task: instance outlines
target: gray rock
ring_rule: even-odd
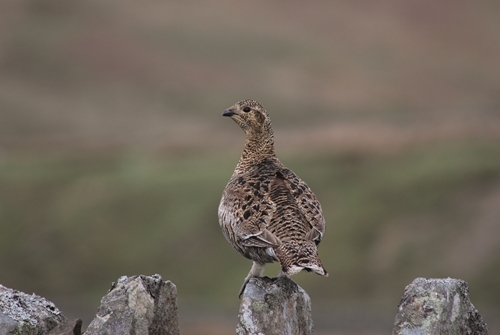
[[[49,332],[48,335],[81,335],[82,321],[81,319],[74,319],[72,320],[66,321],[61,323],[56,327]]]
[[[15,331],[18,325],[18,321],[17,321],[1,312],[0,313],[0,335],[6,335],[15,333]]]
[[[248,283],[243,294],[239,314],[239,321],[236,331],[237,335],[262,335],[266,334],[303,335],[313,334],[313,323],[311,313],[311,302],[309,297],[306,292],[288,277],[271,278],[266,277],[258,278],[252,278]]]
[[[458,334],[477,335],[488,335],[488,330],[487,326],[478,312],[469,299],[469,292],[467,283],[462,280],[448,278],[446,279],[432,279],[418,278],[405,288],[404,296],[399,304],[392,335],[454,335]]]
[[[128,335],[144,335],[148,334],[155,335],[179,335],[177,311],[177,292],[176,287],[171,281],[163,281],[160,275],[142,276],[121,277],[118,281],[102,299],[95,318],[89,325],[84,335],[109,335],[113,334]]]
[[[15,290],[0,285],[0,335],[34,335],[45,334],[57,326],[62,322],[66,321],[66,319],[53,303],[40,296],[33,294],[31,295]]]

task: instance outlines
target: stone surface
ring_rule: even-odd
[[[306,292],[288,277],[271,278],[266,277],[258,278],[252,278],[248,283],[243,294],[239,314],[239,321],[236,331],[237,335],[265,335],[269,334],[298,335],[306,335],[313,334],[313,325],[311,313],[311,304],[310,299]]]
[[[81,319],[75,319],[71,320],[65,321],[61,323],[56,327],[49,332],[48,335],[81,335],[82,321]]]
[[[15,290],[0,285],[0,335],[32,335],[46,334],[62,322],[66,321],[66,319],[53,303],[40,296],[33,294],[31,295]]]
[[[478,312],[469,300],[468,287],[467,283],[462,280],[448,278],[446,279],[433,279],[417,278],[409,285],[405,289],[403,297],[399,304],[392,335],[454,335],[458,334],[477,335],[488,335],[488,330],[487,326]]]
[[[179,335],[177,311],[177,292],[176,287],[171,281],[163,281],[160,275],[120,277],[118,281],[102,299],[95,318],[89,325],[84,335],[103,335],[107,334],[136,335]]]

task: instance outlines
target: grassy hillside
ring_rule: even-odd
[[[500,69],[497,64],[500,53],[500,22],[497,16],[498,2],[494,0],[473,3],[465,0],[455,1],[452,9],[443,1],[430,2],[385,0],[378,3],[333,1],[319,1],[314,4],[296,2],[283,6],[260,1],[242,4],[222,0],[207,7],[172,1],[149,3],[100,1],[70,2],[61,0],[35,1],[6,0],[2,16],[5,28],[0,30],[2,45],[0,57],[0,144],[7,150],[97,150],[134,147],[149,150],[218,147],[229,132],[227,124],[213,117],[238,100],[250,97],[261,101],[284,132],[312,134],[320,127],[326,127],[328,140],[342,146],[346,141],[377,141],[390,128],[407,127],[409,133],[420,137],[465,136],[489,136],[498,139],[500,95]],[[340,141],[333,130],[332,125],[340,126]]]

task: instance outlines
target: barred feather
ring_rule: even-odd
[[[325,230],[325,223],[320,203],[307,184],[279,161],[274,150],[274,136],[269,116],[263,107],[255,100],[243,100],[224,111],[223,115],[231,117],[244,131],[246,135],[245,147],[236,168],[223,193],[218,212],[220,225],[224,235],[230,244],[243,256],[254,261],[254,265],[246,279],[242,291],[248,279],[261,274],[264,264],[278,261],[281,265],[283,275],[292,275],[302,270],[311,271],[324,276],[328,275],[319,258],[316,247],[322,240]]]

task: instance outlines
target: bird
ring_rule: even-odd
[[[325,221],[320,203],[308,185],[293,172],[282,164],[275,152],[273,127],[268,113],[258,101],[250,99],[245,99],[224,110],[222,116],[229,117],[243,129],[246,138],[243,151],[234,171],[223,192],[218,209],[219,224],[226,240],[242,255],[254,262],[239,292],[240,299],[249,280],[254,277],[263,277],[265,263],[279,262],[281,266],[280,276],[291,276],[303,270],[323,276],[329,276],[319,257],[317,248],[325,233]]]

